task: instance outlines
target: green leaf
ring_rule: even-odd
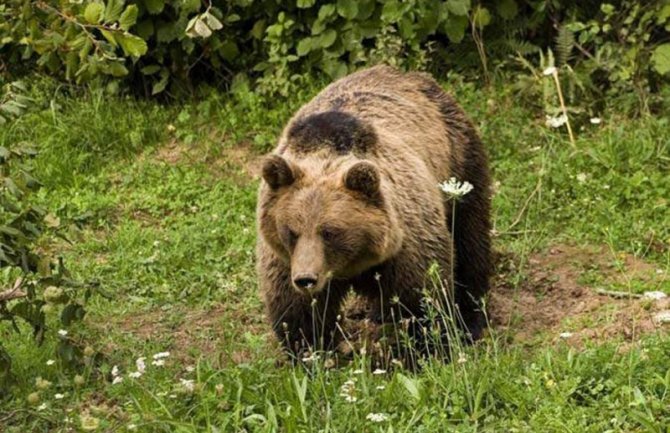
[[[297,7],[300,8],[308,8],[314,5],[316,0],[297,0]]]
[[[68,304],[63,310],[61,314],[61,321],[64,326],[68,326],[74,321],[80,321],[85,315],[85,310],[81,305],[77,304]]]
[[[105,10],[104,17],[104,21],[108,23],[112,23],[117,21],[122,13],[124,4],[124,0],[108,0],[107,6]]]
[[[160,71],[162,66],[158,65],[149,65],[140,69],[143,75],[151,75],[156,73]]]
[[[498,13],[502,18],[506,20],[510,20],[514,18],[518,13],[518,6],[515,0],[500,0],[497,6]]]
[[[167,69],[163,69],[160,74],[160,80],[155,83],[154,84],[152,88],[152,95],[155,95],[164,91],[168,83],[169,77],[169,72]]]
[[[304,56],[308,54],[312,49],[312,45],[313,39],[310,37],[306,37],[299,41],[296,47],[296,51],[299,57],[300,56]]]
[[[656,47],[652,53],[651,60],[655,71],[661,75],[670,74],[670,43],[666,43]]]
[[[107,31],[109,30],[100,29],[100,31],[107,41],[111,43],[115,48],[118,47],[118,43],[113,32]]]
[[[443,25],[443,30],[444,32],[452,43],[459,43],[463,40],[468,24],[468,20],[466,16],[458,16],[450,15]]]
[[[332,46],[335,41],[337,36],[337,32],[336,31],[332,29],[328,29],[321,34],[319,38],[319,44],[321,48],[327,48],[331,46]]]
[[[318,17],[319,20],[324,20],[327,18],[331,17],[335,12],[335,5],[331,4],[327,4],[322,6],[319,10]]]
[[[266,21],[262,19],[255,22],[253,27],[250,33],[252,37],[258,40],[262,39],[264,34],[266,25]]]
[[[409,394],[414,400],[419,401],[420,399],[420,385],[417,379],[412,379],[406,376],[401,373],[399,373],[397,377],[408,392]]]
[[[390,23],[394,23],[398,21],[402,15],[402,12],[400,7],[400,3],[396,0],[392,0],[385,3],[382,9],[381,17],[384,22]]]
[[[343,17],[350,20],[355,18],[358,14],[358,5],[356,0],[337,0],[336,8],[339,15]]]
[[[122,30],[127,31],[135,24],[138,16],[138,9],[136,5],[129,5],[122,14],[119,20],[119,25]]]
[[[471,7],[470,0],[447,0],[447,9],[452,13],[459,16],[466,16]]]
[[[213,31],[220,30],[223,26],[221,22],[212,14],[210,13],[206,13],[203,17],[208,27]]]
[[[103,69],[104,72],[115,77],[122,77],[128,74],[128,71],[121,61],[113,61],[108,63],[106,68]]]
[[[236,43],[232,40],[226,40],[221,46],[220,50],[222,58],[228,61],[232,61],[237,58],[240,52],[238,47]]]
[[[484,7],[478,6],[475,11],[473,15],[473,22],[476,26],[480,28],[480,29],[485,27],[490,24],[491,20],[491,15],[488,9]]]
[[[146,42],[139,37],[128,33],[116,33],[116,40],[118,41],[126,55],[135,57],[139,57],[146,54],[148,48]]]
[[[144,0],[144,4],[148,12],[153,15],[161,13],[163,11],[165,4],[165,0]]]
[[[89,3],[86,7],[84,11],[84,17],[87,22],[91,24],[97,24],[101,19],[103,15],[105,8],[103,4],[99,3]]]

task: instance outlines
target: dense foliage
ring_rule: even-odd
[[[641,2],[615,0],[608,4],[551,0],[445,0],[334,0],[330,2],[310,0],[76,0],[9,0],[0,5],[0,71],[16,74],[37,64],[41,68],[77,83],[105,77],[121,77],[147,94],[191,92],[193,83],[204,82],[226,85],[234,82],[234,77],[259,79],[262,89],[286,94],[300,82],[303,72],[322,71],[334,79],[361,65],[382,61],[413,67],[430,67],[437,70],[477,67],[488,80],[494,65],[505,63],[513,54],[525,58],[558,45],[559,61],[571,65],[581,59],[588,70],[578,85],[585,87],[616,88],[622,82],[640,87],[654,87],[660,78],[670,74],[670,2],[664,0]],[[111,80],[114,90],[119,80]]]

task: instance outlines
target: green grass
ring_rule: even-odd
[[[352,365],[326,369],[322,362],[296,367],[276,364],[279,354],[264,322],[254,274],[254,209],[257,184],[250,161],[268,149],[291,113],[319,89],[316,83],[292,100],[270,102],[244,91],[234,96],[214,95],[201,102],[170,107],[126,98],[112,98],[95,91],[65,92],[46,82],[33,91],[42,105],[0,131],[0,147],[30,140],[41,147],[36,169],[45,186],[38,200],[72,226],[68,234],[75,242],[45,241],[43,248],[61,251],[74,276],[82,281],[98,281],[111,298],[92,297],[85,322],[70,329],[67,338],[94,349],[98,356],[75,372],[60,363],[45,365],[54,355],[59,325],[54,313],[45,344],[36,348],[27,329],[19,335],[2,323],[0,339],[12,355],[16,384],[0,405],[0,431],[79,431],[83,417],[103,431],[190,432],[203,431],[383,431],[542,432],[667,431],[670,420],[670,340],[663,329],[627,340],[602,339],[574,347],[561,341],[548,329],[529,344],[510,344],[507,332],[494,329],[482,343],[463,350],[462,362],[430,363],[417,373],[396,369],[380,375],[371,374],[370,360],[360,355]],[[506,88],[480,89],[466,82],[445,83],[477,123],[490,152],[495,180],[499,182],[494,200],[496,249],[512,259],[513,269],[505,273],[504,282],[515,289],[531,281],[532,257],[557,245],[601,247],[614,272],[575,263],[584,286],[636,292],[659,289],[669,293],[670,233],[670,123],[662,118],[625,119],[614,112],[602,114],[604,124],[579,126],[575,150],[562,132],[545,128],[541,117],[520,106]],[[621,266],[621,253],[645,262],[655,272],[643,278]],[[147,372],[136,380],[128,377],[138,357],[146,357]],[[165,366],[151,366],[152,354],[170,350]],[[340,395],[347,380],[354,380],[352,403]],[[111,369],[118,365],[125,381],[112,386]],[[365,418],[371,413],[382,413],[389,418],[379,424]],[[36,390],[37,376],[51,381],[49,388]],[[38,404],[27,403],[29,394],[39,392]],[[186,389],[180,379],[193,380],[194,390]],[[74,384],[75,374],[84,376],[84,384]]]

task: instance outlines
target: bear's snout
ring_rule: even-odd
[[[318,280],[318,276],[315,274],[300,274],[294,278],[293,283],[299,290],[305,290],[309,291],[314,288],[317,284]]]

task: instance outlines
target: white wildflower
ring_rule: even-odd
[[[466,181],[462,182],[458,181],[455,177],[451,177],[448,181],[438,184],[442,191],[453,197],[461,197],[469,193],[473,189],[473,185]]]
[[[545,123],[547,127],[556,128],[558,128],[562,126],[567,123],[568,117],[564,114],[562,114],[556,117],[548,116],[547,114]]]
[[[54,396],[55,399],[59,400],[64,398],[65,396],[65,394],[58,393],[57,392]]]
[[[47,359],[46,364],[47,366],[51,366],[55,364],[55,360],[50,360],[52,359],[48,360]]]
[[[458,360],[457,358],[457,363],[462,364],[466,363],[467,361],[467,359],[464,353],[460,352],[459,355]]]
[[[577,174],[576,178],[579,183],[583,183],[586,182],[587,178],[587,175],[584,173],[580,173],[578,174]]]
[[[597,117],[594,117],[590,119],[590,123],[596,125],[600,124],[602,120],[601,119]]]
[[[369,413],[366,417],[367,420],[377,423],[383,422],[387,420],[388,420],[388,416],[386,414],[382,413]]]
[[[381,277],[381,274],[378,272],[377,272],[374,274],[374,278],[376,281],[380,281]]]
[[[132,431],[137,429],[137,425],[135,424],[129,424],[126,426],[127,430],[131,430]]]
[[[543,70],[543,75],[548,76],[553,75],[557,73],[557,69],[555,66],[551,66]]]
[[[311,363],[319,360],[319,356],[318,353],[312,353],[302,358],[302,362],[309,363]]]
[[[119,376],[116,377],[115,376],[111,384],[115,385],[119,384],[123,382],[123,377]]]
[[[177,395],[175,394],[171,394],[167,397],[171,399],[176,399],[177,397]]]
[[[376,389],[381,391],[382,390],[383,390],[387,387],[384,385],[380,385],[376,386]]]
[[[42,411],[46,409],[48,407],[47,404],[48,403],[44,403],[37,407],[38,412],[39,411]]]
[[[195,371],[195,367],[191,366],[188,366],[184,369],[188,372],[192,372]]]
[[[363,370],[361,369],[357,369],[355,370],[351,373],[358,375],[363,374]]]
[[[377,368],[377,369],[374,370],[372,374],[375,375],[381,375],[386,373],[387,372],[386,370]]]
[[[357,397],[352,395],[344,395],[345,402],[346,401],[352,403],[356,402],[357,401]]]
[[[57,332],[60,336],[64,337],[68,335],[68,331],[63,329],[58,330]]]
[[[356,390],[355,385],[355,381],[351,379],[345,382],[341,387],[339,396],[344,398],[348,402],[352,402],[352,403],[357,401],[357,397],[355,395]]]
[[[664,273],[664,270],[659,268],[660,269],[656,269],[656,274],[661,275]]]
[[[119,376],[119,369],[117,365],[114,365],[111,372],[112,376],[115,377]]]
[[[565,339],[569,338],[573,336],[573,333],[571,332],[563,332],[559,334],[559,336],[560,338]]]
[[[152,363],[153,366],[164,366],[165,364],[165,360],[163,359],[155,359],[157,360],[153,360]]]
[[[185,390],[189,392],[193,392],[195,388],[195,384],[194,380],[190,379],[180,379],[180,382],[182,386]]]
[[[139,371],[135,371],[128,374],[129,377],[135,379],[140,378],[143,374],[143,373]]]
[[[144,373],[144,372],[146,368],[145,362],[145,358],[143,357],[141,357],[136,360],[136,364],[137,370],[139,373]]]
[[[643,298],[647,299],[656,300],[662,299],[667,297],[667,296],[664,292],[658,291],[648,291],[643,293]]]

